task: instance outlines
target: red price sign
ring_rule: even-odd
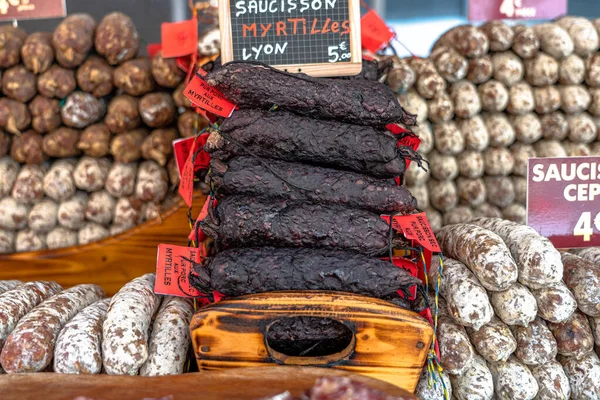
[[[32,19],[55,18],[61,18],[66,16],[66,7],[65,0],[0,0],[0,20],[19,20]]]
[[[184,56],[195,53],[197,50],[198,34],[198,23],[196,18],[192,18],[192,19],[184,21],[172,23],[162,23],[161,28],[161,35],[162,53],[163,57],[167,58]]]
[[[166,244],[159,244],[157,254],[156,277],[154,292],[158,294],[170,295],[184,297],[197,297],[202,294],[190,284],[188,277],[193,267],[192,263],[200,263],[202,258],[200,249]]]
[[[563,249],[600,246],[600,157],[560,157],[556,158],[530,158],[528,168],[527,209],[528,217],[527,221],[528,225],[550,240],[555,247]]]
[[[468,16],[469,20],[480,21],[502,19],[512,19],[516,20],[527,19],[552,19],[567,14],[567,0],[469,0],[468,11]]]

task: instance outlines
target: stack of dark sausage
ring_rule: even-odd
[[[56,282],[38,281],[24,283],[17,281],[0,281],[0,373],[11,373],[53,372],[69,374],[85,374],[140,375],[147,376],[180,374],[184,372],[190,343],[189,323],[193,313],[192,299],[155,295],[153,291],[155,278],[153,274],[147,274],[127,283],[113,298],[105,298],[105,293],[99,286],[92,284],[81,284],[65,290]]]
[[[190,279],[196,287],[204,292],[215,290],[229,296],[280,290],[335,290],[353,292],[381,298],[388,298],[418,282],[402,269],[378,258],[389,254],[390,247],[400,245],[404,238],[390,234],[389,225],[380,218],[381,214],[414,212],[416,203],[409,191],[395,183],[393,178],[404,174],[407,159],[417,155],[410,148],[397,146],[399,138],[386,131],[385,126],[392,123],[414,124],[414,116],[405,112],[390,89],[376,81],[376,74],[363,74],[355,79],[326,79],[285,73],[263,65],[233,62],[207,75],[207,82],[240,107],[211,134],[205,147],[212,157],[209,177],[218,203],[197,226],[216,241],[217,254],[202,265],[197,265]]]

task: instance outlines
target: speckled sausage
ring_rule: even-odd
[[[518,276],[517,267],[510,254],[509,250],[499,236],[485,229],[469,224],[458,224],[442,228],[436,235],[444,253],[448,256],[463,262],[477,277],[485,288],[491,291],[499,291],[507,289],[516,281]]]
[[[46,300],[21,319],[6,341],[0,359],[3,368],[9,373],[39,372],[48,366],[51,362],[57,337],[64,325],[82,309],[104,297],[105,293],[99,286],[92,284],[81,284],[65,290]]]
[[[112,298],[106,318],[103,324],[103,335],[102,352],[104,368],[109,375],[135,375],[148,358],[148,335],[152,317],[160,302],[159,297],[154,294],[153,290],[155,279],[154,274],[146,274],[128,283]]]
[[[578,310],[568,319],[559,324],[549,323],[548,326],[553,335],[556,340],[558,348],[558,354],[569,357],[581,358],[594,350],[594,340],[590,325],[585,315]]]
[[[592,352],[580,359],[572,358],[560,358],[560,361],[569,380],[571,388],[571,399],[576,400],[594,400],[600,398],[600,360],[596,354]]]
[[[525,365],[542,365],[555,359],[557,354],[557,344],[554,337],[544,321],[538,317],[534,321],[530,322],[528,326],[524,327],[521,326],[515,327],[514,332],[517,343],[517,348],[515,354]]]
[[[569,399],[571,394],[571,390],[568,378],[561,364],[554,360],[553,360],[537,366],[531,366],[530,369],[539,386],[539,390],[536,399],[543,400],[556,400]]]
[[[531,292],[524,286],[518,283],[515,283],[505,291],[493,292],[490,296],[492,304],[497,315],[508,325],[514,325],[527,326],[530,322],[534,320],[537,314],[537,304]]]
[[[102,339],[102,327],[108,308],[110,302],[110,298],[97,301],[84,309],[66,324],[60,333],[56,342],[54,357],[54,371],[58,373],[71,374],[100,374],[102,367],[101,345]]]
[[[438,318],[438,329],[437,334],[440,352],[441,362],[442,367],[449,373],[459,375],[465,372],[473,362],[474,351],[464,328],[454,323],[449,317],[443,316]]]
[[[23,284],[23,282],[18,280],[0,280],[0,295],[8,291],[13,289],[22,284]]]
[[[455,321],[463,326],[478,329],[482,326],[490,321],[493,315],[493,310],[486,291],[481,285],[473,273],[462,263],[450,258],[445,258],[444,263],[444,272],[440,288],[440,292],[445,299],[448,307],[448,311]],[[435,272],[439,267],[439,263],[437,263],[431,268],[431,272]]]
[[[564,280],[567,286],[573,293],[577,301],[579,309],[588,315],[594,317],[600,317],[600,266],[591,263],[578,256],[567,253],[562,253],[562,259],[564,267]]]
[[[520,362],[514,356],[509,358],[506,362],[490,363],[488,364],[493,377],[496,396],[500,399],[523,400],[530,400],[534,398],[538,391],[539,387],[535,379],[528,368]]]
[[[422,400],[438,400],[444,398],[444,386],[448,392],[448,397],[452,399],[452,387],[449,375],[443,370],[442,375],[443,384],[438,380],[430,384],[427,371],[427,368],[424,368],[421,374],[415,390],[415,395]]]
[[[570,318],[577,308],[577,303],[573,294],[562,281],[553,285],[538,289],[530,289],[535,298],[538,305],[538,315],[549,322],[558,323],[562,322]]]
[[[32,309],[44,300],[54,295],[62,290],[61,286],[54,282],[40,281],[36,281],[26,283],[4,293],[0,297],[0,350],[2,349],[8,336],[12,332],[19,321],[22,318]]]
[[[174,297],[168,297],[163,300],[154,322],[149,343],[149,353],[148,358],[140,370],[140,376],[174,375],[183,373],[190,341],[190,336],[189,323],[194,312],[192,300],[188,298]]]
[[[468,369],[461,375],[450,375],[454,397],[459,400],[491,400],[494,394],[494,384],[492,375],[485,361],[479,356],[475,354],[474,361]]]
[[[475,219],[471,223],[493,232],[500,236],[508,247],[519,269],[519,282],[531,288],[539,288],[559,283],[563,275],[563,265],[560,254],[548,239],[540,235],[532,228],[509,221],[498,219]]]
[[[494,316],[490,322],[483,326],[479,330],[467,329],[470,339],[478,353],[489,362],[506,361],[509,357],[517,348],[517,343],[509,327],[496,317]]]

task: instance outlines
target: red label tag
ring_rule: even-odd
[[[193,155],[195,151],[196,145],[196,140],[194,140],[191,147],[187,158],[184,164],[182,169],[180,169],[180,182],[178,191],[187,205],[188,207],[192,207],[193,196],[194,174],[195,167],[192,162]]]
[[[185,88],[184,95],[194,104],[202,109],[219,116],[227,118],[231,116],[236,107],[233,103],[229,102],[221,92],[211,86],[198,74],[196,74]]]
[[[181,177],[185,164],[189,157],[191,150],[194,145],[194,141],[196,141],[195,149],[203,148],[210,134],[208,133],[204,133],[197,138],[193,137],[176,139],[173,143],[173,150],[180,177]],[[210,154],[202,150],[196,157],[194,164],[194,172],[203,169],[207,169],[210,164]]]
[[[199,214],[192,230],[192,231],[188,237],[189,241],[194,241],[197,243],[204,241],[206,239],[206,235],[198,227],[199,222],[203,220],[208,215],[209,207],[215,208],[217,204],[217,200],[214,197],[210,196],[206,200]]]
[[[197,20],[194,16],[192,19],[184,21],[172,23],[161,23],[161,33],[162,53],[163,57],[168,58],[183,56],[196,53],[197,49],[198,35],[198,24]]]
[[[390,124],[386,125],[386,129],[393,134],[396,135],[402,134],[410,132],[410,131],[397,124],[391,123],[393,124]]]
[[[512,20],[531,19],[540,20],[553,19],[560,16],[566,15],[568,10],[567,4],[567,0],[469,0],[468,5],[468,19],[482,21],[491,20],[514,19]]]
[[[155,293],[183,297],[197,297],[203,294],[190,285],[188,278],[192,267],[191,261],[198,263],[202,261],[199,249],[167,244],[158,244],[156,272],[156,279],[154,289]]]
[[[426,216],[424,212],[421,213],[408,215],[397,215],[393,217],[392,226],[395,230],[401,232],[407,239],[415,241],[428,250],[435,253],[442,252],[434,235]],[[380,216],[389,224],[390,218],[389,214]]]
[[[159,51],[161,51],[162,47],[163,46],[159,43],[153,43],[147,45],[147,51],[148,55],[150,58],[154,58]]]
[[[361,31],[362,47],[365,49],[375,53],[387,45],[393,38],[395,34],[386,24],[382,18],[372,9],[361,18]]]

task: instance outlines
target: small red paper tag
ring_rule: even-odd
[[[441,250],[428,221],[425,213],[422,212],[417,214],[403,215],[394,215],[392,222],[392,227],[397,231],[401,232],[407,239],[415,241],[425,248],[434,253],[439,253]],[[381,217],[389,224],[390,222],[390,215],[382,215]]]
[[[196,145],[196,140],[193,141],[187,158],[184,164],[182,169],[180,169],[180,182],[178,191],[188,207],[192,207],[193,196],[194,174],[195,167],[192,162],[193,155],[195,151]]]
[[[362,47],[365,49],[375,53],[387,45],[393,38],[395,34],[386,24],[382,18],[373,10],[369,10],[361,19],[361,31]]]
[[[172,144],[176,163],[180,177],[181,177],[184,166],[189,157],[192,146],[194,146],[194,141],[196,141],[195,149],[203,148],[209,136],[209,133],[204,133],[197,138],[193,137],[176,139]],[[210,164],[210,154],[202,150],[196,157],[194,164],[194,172],[203,169],[207,169]]]
[[[206,239],[206,235],[202,231],[201,229],[197,228],[199,222],[203,220],[208,215],[209,207],[216,207],[217,201],[213,196],[209,196],[206,200],[197,218],[191,233],[188,237],[188,240],[193,241],[197,243],[204,241]]]
[[[168,58],[183,56],[195,53],[197,50],[198,34],[198,23],[197,18],[193,17],[192,19],[184,21],[172,23],[161,23],[161,33],[162,53],[163,57]]]
[[[159,51],[161,51],[162,47],[161,43],[152,43],[147,45],[147,51],[149,58],[154,58]]]
[[[397,147],[405,146],[417,151],[419,147],[421,142],[420,138],[413,133],[409,131],[405,131],[403,137],[401,137],[397,144],[396,148]],[[406,169],[407,171],[411,164],[411,159],[405,159]],[[401,129],[403,128],[397,127]]]
[[[219,116],[227,118],[231,116],[236,106],[225,98],[225,96],[219,91],[211,86],[204,80],[200,74],[196,74],[185,88],[184,95],[194,104],[202,109]]]
[[[199,264],[202,260],[199,249],[195,248],[165,244],[159,244],[157,254],[156,277],[154,292],[160,294],[184,297],[197,297],[203,294],[190,284],[188,279],[192,266],[190,260]]]
[[[397,124],[391,123],[393,124],[390,124],[386,125],[386,129],[390,132],[395,135],[404,134],[410,132],[410,131]]]
[[[407,271],[411,276],[418,277],[419,266],[415,263],[408,259],[403,257],[392,257],[392,264]],[[417,293],[417,287],[413,285],[410,289],[410,295],[409,300],[415,300]],[[403,297],[402,291],[398,291],[398,294]],[[382,258],[382,260],[389,261],[389,258]]]
[[[179,68],[186,73],[189,72],[191,61],[191,56],[187,55],[189,56],[185,56],[177,57],[176,61]]]

